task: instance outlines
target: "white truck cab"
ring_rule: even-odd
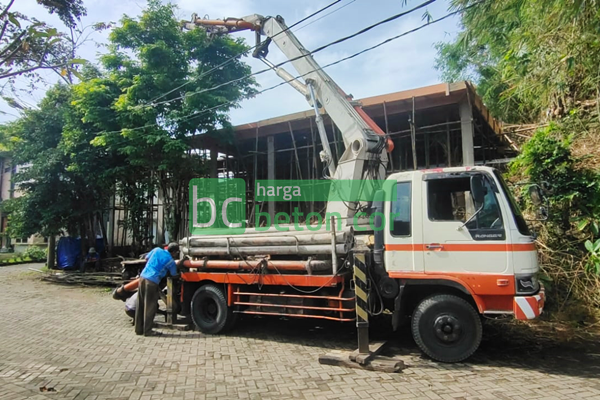
[[[530,319],[539,316],[543,305],[543,297],[536,275],[539,270],[534,239],[510,192],[498,171],[488,167],[458,167],[396,173],[387,178],[394,181],[390,201],[385,201],[385,215],[390,215],[390,221],[384,232],[384,265],[391,279],[446,279],[460,284],[472,295],[480,314],[514,314],[517,319]],[[472,179],[480,180],[483,191],[481,203],[476,200],[472,190]]]
[[[394,184],[386,184],[383,213],[390,218],[383,231],[383,264],[389,279],[383,279],[380,288],[384,294],[386,290],[399,300],[393,309],[398,313],[401,303],[412,317],[413,334],[417,343],[423,351],[438,360],[456,361],[444,347],[450,347],[466,333],[474,333],[467,341],[476,349],[480,339],[480,322],[471,316],[460,317],[461,313],[476,309],[482,315],[511,314],[518,319],[533,319],[541,314],[544,304],[544,290],[536,276],[539,270],[534,239],[506,184],[498,171],[488,167],[455,167],[394,173],[386,179]],[[466,304],[453,304],[447,300],[457,294]],[[399,295],[390,280],[398,282]],[[423,337],[428,330],[432,332],[432,338]],[[463,347],[461,359],[470,350]],[[428,316],[428,322],[418,321]]]

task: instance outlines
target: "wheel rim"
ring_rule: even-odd
[[[433,325],[436,337],[441,343],[446,344],[451,344],[457,341],[461,338],[463,333],[461,324],[457,318],[451,315],[439,315],[435,320]]]
[[[200,306],[200,313],[202,319],[208,322],[213,323],[217,320],[218,312],[218,305],[212,298],[206,298],[201,301]]]

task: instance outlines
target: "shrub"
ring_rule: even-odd
[[[23,254],[23,258],[28,258],[34,261],[44,261],[46,258],[46,251],[43,249],[38,247],[32,246],[33,247],[28,247],[24,253]]]
[[[511,165],[511,172],[514,179],[521,181],[545,182],[548,190],[546,194],[550,203],[549,217],[546,223],[537,226],[541,268],[544,274],[543,278],[549,290],[548,310],[564,314],[567,309],[573,318],[580,319],[574,315],[585,309],[597,315],[600,307],[600,242],[599,238],[600,214],[600,176],[593,164],[588,162],[590,155],[579,157],[573,154],[573,142],[577,134],[576,126],[567,119],[539,130],[534,135],[523,147],[522,152]],[[580,134],[578,140],[583,140]]]

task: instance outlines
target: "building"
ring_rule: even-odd
[[[0,209],[0,252],[9,252],[7,251],[23,252],[30,246],[46,247],[48,239],[38,235],[33,235],[29,237],[17,238],[11,238],[8,234],[7,230],[8,220],[8,214]],[[19,170],[19,166],[13,164],[9,153],[0,153],[0,202],[2,202],[20,196],[21,194],[15,184],[13,177]]]
[[[395,146],[390,155],[389,173],[407,170],[466,165],[480,165],[503,166],[517,154],[517,147],[502,131],[502,125],[491,116],[470,82],[449,83],[445,83],[357,100],[367,114],[391,137]],[[247,197],[248,203],[247,215],[264,210],[261,204],[253,204],[255,179],[320,179],[323,175],[323,167],[318,155],[322,148],[314,119],[314,111],[310,110],[246,124],[235,127],[228,144],[223,144],[212,137],[201,135],[196,137],[195,147],[210,152],[212,161],[210,176],[246,178],[248,188]],[[341,135],[326,113],[324,120],[335,163],[345,149]],[[293,204],[289,202],[290,211]]]

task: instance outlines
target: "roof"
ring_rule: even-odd
[[[365,98],[357,100],[372,118],[384,115],[384,106],[386,113],[391,114],[406,112],[412,109],[414,100],[414,107],[419,110],[457,103],[467,98],[497,134],[500,134],[502,130],[501,123],[493,118],[477,94],[472,84],[465,81],[453,83],[444,83],[403,91]],[[295,128],[301,129],[309,126],[310,120],[314,115],[314,111],[309,110],[240,125],[234,127],[236,138],[245,139],[257,136],[257,127],[259,136],[269,135],[289,131],[289,123],[293,123]]]

